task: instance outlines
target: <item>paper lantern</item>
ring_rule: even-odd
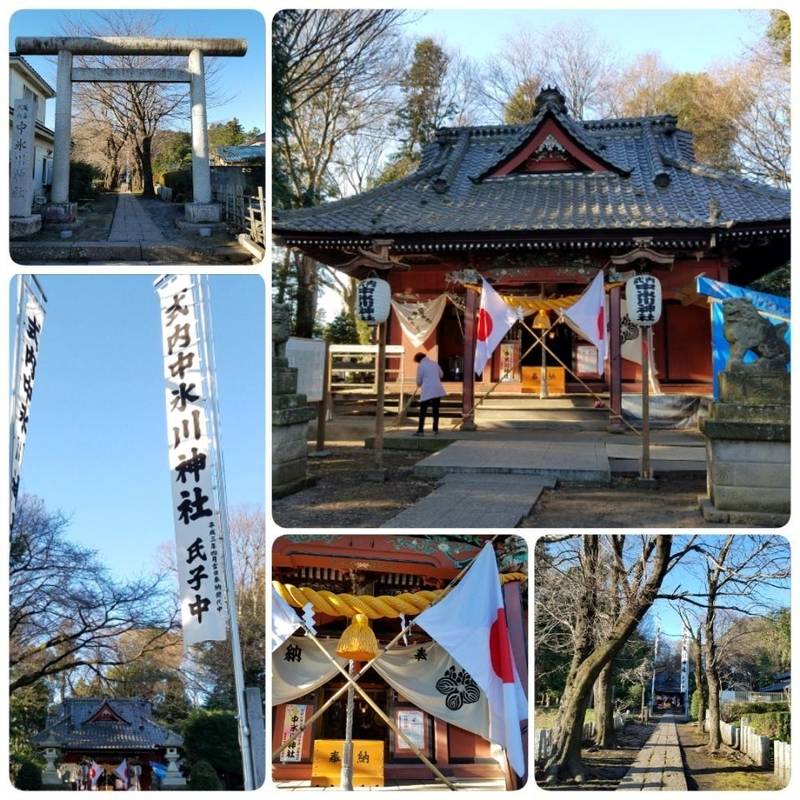
[[[368,324],[375,325],[385,322],[388,318],[390,313],[391,291],[389,283],[379,278],[367,278],[360,282],[358,288],[358,317]]]
[[[378,654],[378,644],[375,635],[370,628],[367,616],[363,614],[358,613],[353,616],[351,624],[345,629],[341,637],[336,650],[337,655],[348,660],[359,661],[369,661]]]
[[[633,324],[646,327],[655,325],[660,318],[662,309],[662,297],[661,284],[657,278],[649,274],[635,275],[627,281],[625,290],[628,316]]]

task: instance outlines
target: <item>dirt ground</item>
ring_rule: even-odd
[[[636,480],[627,478],[616,479],[609,485],[590,484],[577,486],[562,486],[544,492],[531,513],[519,526],[524,528],[609,527],[661,527],[678,528],[701,527],[725,527],[706,522],[699,511],[697,498],[706,492],[705,478],[657,477],[654,488],[641,488],[636,485]]]
[[[117,202],[117,195],[113,193],[102,193],[96,199],[80,201],[78,205],[78,214],[79,226],[73,230],[72,239],[83,241],[104,241],[108,238]],[[61,241],[59,229],[44,228],[33,237],[31,241]]]
[[[760,791],[777,790],[782,788],[770,772],[762,770],[753,765],[748,758],[741,753],[723,745],[723,750],[715,754],[710,753],[705,746],[706,738],[692,722],[676,725],[682,749],[688,788],[692,790],[705,790],[722,791],[729,790]]]
[[[536,781],[542,788],[555,791],[564,790],[615,790],[630,766],[635,760],[652,731],[654,725],[642,725],[635,723],[628,723],[622,733],[618,734],[618,748],[609,750],[605,749],[586,748],[582,749],[582,758],[586,768],[586,781],[580,785],[570,782],[559,784],[545,784],[546,775],[537,770]]]
[[[309,474],[317,481],[314,486],[273,502],[272,509],[274,522],[281,527],[320,527],[343,528],[378,527],[405,508],[431,492],[435,482],[418,479],[412,476],[413,464],[428,454],[423,452],[390,450],[384,451],[384,465],[387,470],[387,482],[373,482],[368,479],[374,471],[374,453],[361,444],[350,446],[337,445],[327,447],[331,454],[325,458],[309,458]]]

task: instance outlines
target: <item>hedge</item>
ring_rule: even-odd
[[[760,735],[765,736],[785,742],[790,743],[791,739],[791,713],[787,711],[771,712],[747,715],[747,724]]]
[[[788,703],[782,702],[727,702],[721,703],[720,710],[721,718],[728,723],[737,723],[742,716],[749,716],[758,714],[788,712],[790,711]]]

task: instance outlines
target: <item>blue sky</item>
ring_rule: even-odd
[[[435,36],[452,46],[460,48],[463,55],[479,61],[499,52],[507,35],[523,29],[533,31],[575,21],[579,21],[593,28],[609,45],[614,56],[623,60],[644,52],[659,51],[668,66],[681,71],[700,71],[717,61],[735,57],[742,49],[743,44],[752,42],[762,35],[765,26],[766,10],[656,10],[652,11],[614,10],[597,11],[583,10],[550,11],[546,10],[495,10],[427,11],[406,28],[414,36]]]
[[[265,22],[262,15],[256,11],[234,9],[221,11],[210,10],[172,11],[143,10],[139,12],[125,12],[131,15],[158,16],[154,35],[194,36],[198,37],[247,38],[248,50],[244,57],[208,59],[221,63],[219,77],[220,95],[228,100],[224,104],[208,107],[208,123],[228,120],[236,116],[246,129],[257,128],[264,132],[266,112],[265,98],[266,76]],[[92,11],[75,12],[63,10],[17,11],[11,18],[9,28],[9,50],[14,51],[14,41],[17,36],[48,35],[63,35],[63,23],[84,20],[96,27],[98,21]],[[39,56],[25,56],[35,68],[55,88],[56,68],[54,58]],[[54,98],[47,103],[47,125],[52,128],[55,103]],[[188,114],[186,120],[176,120],[170,128],[189,130]]]
[[[120,576],[153,570],[156,547],[164,541],[174,542],[167,446],[158,300],[152,288],[154,276],[47,276],[39,276],[48,298],[22,472],[21,491],[41,496],[50,510],[58,509],[71,518],[69,537],[99,551],[104,562]],[[210,276],[210,290],[229,507],[249,505],[265,506],[264,285],[260,276]],[[16,288],[11,280],[11,346],[13,351]]]

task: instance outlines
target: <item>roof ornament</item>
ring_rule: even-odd
[[[564,95],[556,85],[546,85],[541,90],[535,100],[534,105],[534,116],[545,109],[567,115],[566,100]]]

